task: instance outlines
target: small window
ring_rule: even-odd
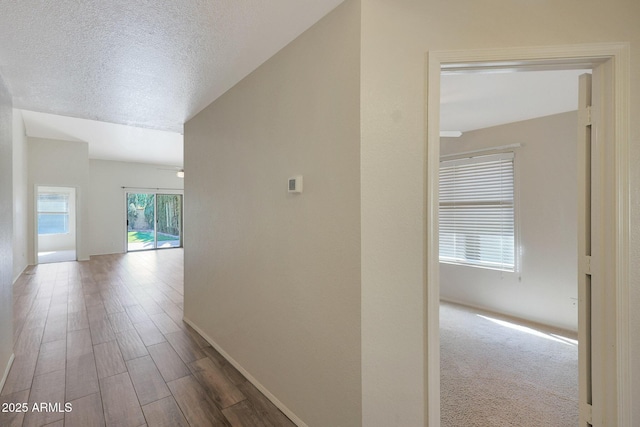
[[[38,218],[38,235],[65,234],[69,233],[69,194],[61,193],[39,193],[37,202]]]
[[[505,153],[450,161],[443,161],[440,165],[439,245],[441,262],[496,269],[515,272],[514,176],[514,153]]]

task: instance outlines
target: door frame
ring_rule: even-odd
[[[602,283],[612,284],[612,288],[606,289],[608,297],[597,311],[603,328],[603,337],[610,337],[610,341],[602,342],[593,350],[609,356],[606,362],[594,367],[597,376],[609,378],[601,382],[594,380],[594,394],[614,397],[600,408],[593,408],[598,420],[593,425],[618,426],[630,426],[631,410],[629,335],[629,164],[630,110],[629,101],[630,79],[630,50],[628,42],[594,44],[449,51],[431,51],[426,54],[426,176],[426,213],[425,242],[426,264],[425,302],[427,322],[424,339],[426,350],[425,371],[426,379],[425,424],[432,427],[440,425],[440,366],[439,309],[440,290],[439,275],[438,199],[439,171],[440,76],[443,69],[450,67],[473,69],[480,67],[487,70],[525,67],[562,68],[606,65],[600,84],[604,89],[601,101],[612,120],[604,120],[606,143],[604,147],[605,159],[600,159],[604,167],[602,183],[609,199],[602,198],[599,208],[604,214],[603,228],[613,234],[602,242]]]
[[[180,226],[181,227],[180,244],[179,248],[184,247],[184,190],[179,189],[149,188],[123,187],[123,208],[122,208],[124,224],[124,240],[123,253],[128,253],[128,229],[127,225],[128,215],[127,217],[128,199],[127,195],[130,193],[154,194],[154,201],[155,205],[154,212],[154,221],[156,221],[157,215],[155,211],[157,208],[157,195],[182,195]],[[169,249],[175,249],[173,248],[157,248],[157,231],[156,229],[155,242],[155,247],[151,249],[143,249],[146,250]],[[157,227],[156,223],[153,228]]]

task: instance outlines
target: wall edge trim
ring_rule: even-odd
[[[183,321],[193,328],[199,334],[217,351],[230,363],[271,402],[279,409],[295,424],[299,427],[309,427],[299,417],[278,399],[264,386],[233,358],[218,344],[198,327],[195,323],[186,317],[183,317]]]

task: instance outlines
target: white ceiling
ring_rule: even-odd
[[[553,71],[530,71],[503,73],[474,73],[443,75],[441,79],[441,108],[440,127],[442,131],[468,131],[576,110],[578,105],[578,76],[585,73],[585,70],[555,70]]]
[[[150,129],[50,114],[21,110],[27,132],[29,137],[74,141],[88,142],[89,159],[96,159],[154,164],[175,166],[181,168],[183,164],[183,135],[179,133]]]
[[[70,133],[69,126],[74,127],[69,117],[172,132],[182,134],[184,123],[343,1],[333,0],[194,0],[187,1],[163,0],[132,2],[128,0],[88,1],[66,0],[0,0],[0,72],[12,95],[15,108],[64,116],[59,121],[49,116],[28,115],[27,133],[31,135],[46,135],[44,129],[51,128],[53,135],[70,134],[73,138],[87,140],[93,156],[108,151],[112,157],[125,144],[132,153],[137,148],[128,144],[136,136],[139,145],[147,152],[144,136],[152,136],[146,142],[159,151],[172,144],[157,142],[170,140],[168,136],[157,138],[160,134],[96,124],[95,132],[107,129],[110,136],[116,137],[122,133],[130,138],[122,141],[93,135],[88,121],[75,122],[81,129]],[[176,158],[170,164],[183,162]]]
[[[23,110],[28,136],[88,142],[90,158],[130,161],[182,166],[182,140],[183,124],[340,3],[342,0],[199,0],[184,1],[168,0],[132,2],[128,0],[92,1],[60,0],[49,2],[38,0],[0,0],[0,72],[13,96],[14,107]],[[575,109],[577,88],[574,71],[532,73],[451,75],[442,77],[441,129],[466,131]]]
[[[192,0],[187,1],[165,0],[141,1],[119,0],[99,1],[55,0],[0,0],[0,71],[13,95],[16,108],[182,133],[184,123],[339,4],[342,0]]]

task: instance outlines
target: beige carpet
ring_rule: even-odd
[[[578,425],[578,352],[575,337],[566,338],[566,334],[529,326],[520,327],[514,320],[483,312],[476,312],[464,307],[443,302],[440,309],[441,351],[441,407],[443,427],[500,427],[504,426],[531,427],[574,427]]]

